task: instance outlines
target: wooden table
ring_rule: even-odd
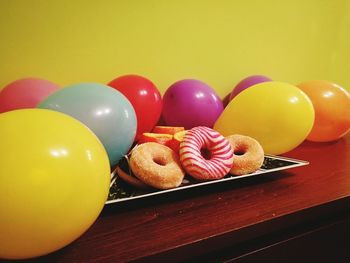
[[[344,260],[350,263],[350,242],[348,237],[350,233],[350,133],[344,138],[334,143],[314,143],[306,142],[285,156],[310,161],[310,165],[265,175],[193,189],[171,193],[128,203],[111,205],[106,208],[93,226],[75,242],[63,249],[39,260],[43,262],[103,262],[138,261],[147,262],[182,261],[211,262],[232,260],[238,262],[339,262]]]

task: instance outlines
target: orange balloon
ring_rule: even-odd
[[[350,129],[350,94],[345,89],[334,83],[318,80],[312,80],[301,83],[297,86],[306,93],[312,102],[315,110],[315,119],[313,127],[307,138],[307,140],[318,142],[325,142],[337,140],[346,134]]]

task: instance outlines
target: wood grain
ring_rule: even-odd
[[[334,143],[316,143],[306,142],[284,156],[311,161],[310,165],[292,169],[287,172],[278,172],[231,182],[171,193],[164,196],[158,196],[123,204],[114,204],[106,208],[92,227],[80,238],[65,248],[53,254],[34,260],[45,262],[86,262],[155,261],[176,261],[187,260],[237,245],[269,234],[287,229],[300,224],[313,223],[350,208],[350,134]]]

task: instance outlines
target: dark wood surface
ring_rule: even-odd
[[[55,262],[104,262],[141,261],[145,262],[199,260],[222,261],[232,259],[242,262],[254,262],[255,257],[260,259],[264,250],[267,262],[286,249],[284,244],[291,244],[292,248],[296,249],[297,244],[308,244],[308,233],[319,233],[314,236],[321,241],[321,233],[335,233],[326,229],[336,229],[340,233],[348,219],[350,212],[350,134],[334,143],[316,143],[306,142],[285,156],[309,161],[311,165],[245,179],[176,192],[123,204],[114,204],[107,206],[93,226],[80,238],[65,248],[53,254],[35,260]]]

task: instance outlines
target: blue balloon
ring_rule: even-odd
[[[49,96],[37,106],[38,108],[55,110],[64,113],[73,117],[80,121],[93,131],[103,144],[107,152],[112,167],[116,165],[119,161],[129,150],[133,143],[136,134],[137,124],[136,115],[133,106],[123,94],[116,90],[103,84],[91,83],[82,83],[69,86],[58,91]]]

